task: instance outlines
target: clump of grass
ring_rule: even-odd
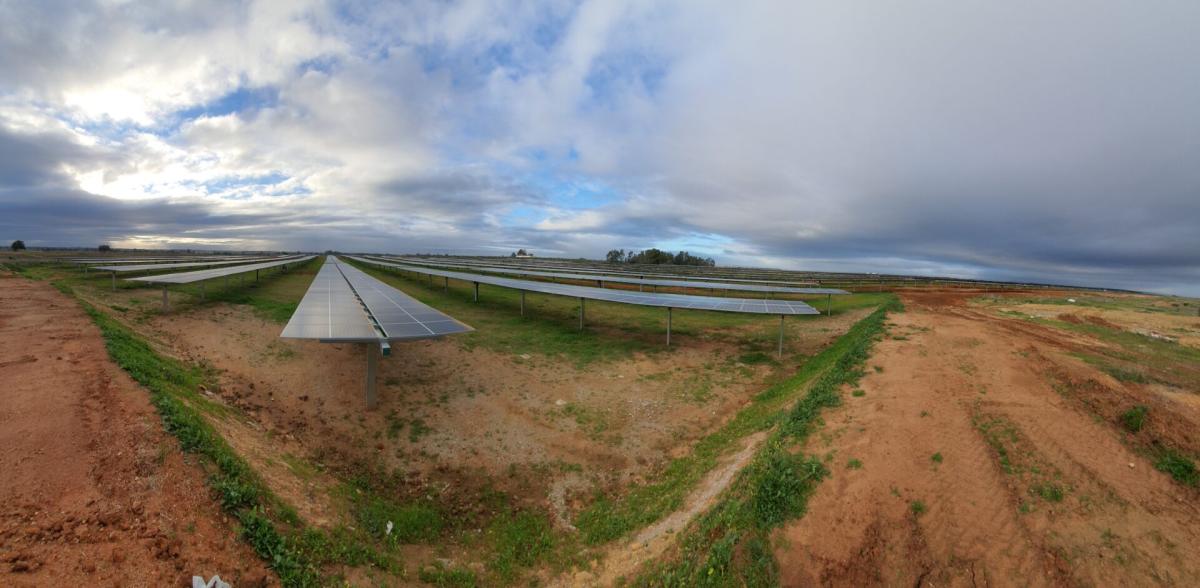
[[[1149,409],[1143,405],[1136,405],[1121,415],[1121,419],[1122,423],[1127,430],[1134,433],[1140,432],[1144,425]]]
[[[460,567],[448,568],[441,561],[433,565],[422,567],[418,573],[419,581],[439,587],[464,588],[472,588],[479,585],[479,581],[474,572]]]
[[[409,420],[409,441],[415,443],[421,439],[422,437],[431,433],[433,429],[428,426],[421,418],[413,418]]]
[[[549,523],[545,516],[529,512],[513,513],[506,512],[496,517],[488,528],[494,544],[494,554],[488,566],[507,582],[512,580],[519,568],[532,566],[537,563],[554,548],[554,540]]]
[[[752,500],[756,523],[762,528],[772,528],[788,518],[795,517],[803,512],[808,489],[825,476],[827,471],[818,459],[810,457],[806,459],[781,450],[770,451],[764,461],[757,488]]]
[[[931,461],[935,463],[940,464],[943,462],[943,458],[942,453],[938,452],[931,455]]]
[[[738,359],[739,362],[747,365],[766,364],[772,364],[777,362],[768,354],[761,351],[756,351],[743,354]]]
[[[846,465],[847,469],[852,469],[857,470],[863,468],[863,462],[856,458],[851,458]]]
[[[1200,481],[1200,475],[1194,461],[1188,457],[1172,449],[1162,449],[1159,453],[1154,464],[1155,468],[1169,474],[1178,482],[1191,486],[1196,486]]]
[[[376,538],[392,544],[404,544],[433,541],[439,536],[445,524],[441,513],[432,506],[424,503],[404,504],[396,504],[384,498],[369,496],[353,506],[353,514],[361,527]],[[390,532],[388,526],[391,522]]]
[[[861,397],[865,396],[865,391],[860,388],[852,391],[852,396],[857,397]]]
[[[1054,483],[1046,482],[1031,487],[1031,492],[1044,500],[1051,502],[1061,502],[1065,494],[1063,488],[1059,485]]]
[[[1144,384],[1150,381],[1147,375],[1139,371],[1127,369],[1121,367],[1110,365],[1105,365],[1100,368],[1105,372],[1119,381],[1124,382]]]
[[[927,510],[926,505],[920,500],[914,500],[910,502],[909,508],[913,515],[918,516],[924,514]]]

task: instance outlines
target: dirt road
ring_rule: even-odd
[[[1077,342],[1068,334],[973,308],[962,293],[911,293],[904,296],[907,312],[892,315],[891,338],[877,344],[859,395],[846,394],[844,406],[826,413],[826,435],[814,437],[807,451],[831,456],[832,477],[819,486],[804,517],[778,532],[777,554],[784,586],[939,585],[984,586],[1105,585],[1194,585],[1200,578],[1200,521],[1195,492],[1174,482],[1127,442],[1114,424],[1089,412],[1057,389],[1054,375],[1091,369],[1069,354]],[[1110,380],[1109,396],[1122,395],[1121,384]]]
[[[98,330],[74,301],[47,285],[0,272],[0,584],[7,586],[181,586],[194,575],[219,575],[239,586],[270,585],[277,583],[258,557],[235,537],[232,527],[211,497],[200,469],[186,462],[173,438],[166,436],[145,391],[109,360]]]

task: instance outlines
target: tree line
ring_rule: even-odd
[[[716,263],[714,259],[691,255],[686,250],[673,253],[655,248],[651,248],[637,252],[633,250],[618,249],[610,250],[606,256],[606,261],[610,263],[631,264],[676,265],[715,267]]]

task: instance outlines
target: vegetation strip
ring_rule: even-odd
[[[207,401],[195,391],[210,378],[203,370],[157,353],[130,329],[77,296],[69,286],[57,281],[53,285],[61,291],[74,297],[100,330],[110,357],[136,381],[149,391],[151,401],[159,413],[166,430],[178,439],[182,450],[203,457],[202,467],[209,473],[208,481],[226,511],[240,521],[242,538],[275,570],[284,586],[313,586],[326,583],[320,572],[320,566],[334,561],[349,565],[368,563],[387,566],[374,552],[305,526],[294,511],[270,491],[248,463],[236,453],[202,416],[201,411],[208,410]]]
[[[763,396],[781,396],[802,386],[816,373],[821,373],[807,393],[782,419],[772,419],[780,424],[748,467],[741,472],[716,505],[691,525],[680,538],[678,555],[672,561],[654,562],[635,580],[638,586],[671,586],[774,585],[778,583],[778,568],[769,539],[769,532],[786,521],[803,515],[808,497],[829,471],[817,457],[792,453],[791,448],[801,443],[817,426],[822,408],[840,405],[840,387],[857,383],[864,373],[863,366],[873,344],[882,334],[887,312],[902,310],[899,302],[893,300],[853,326],[849,332],[811,361],[796,376],[765,392]]]

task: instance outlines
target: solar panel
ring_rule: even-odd
[[[279,257],[260,257],[249,259],[241,259],[229,261],[178,262],[150,264],[124,265],[119,265],[92,267],[91,269],[112,272],[121,272],[148,271],[166,269],[181,269],[191,267],[200,267],[239,264],[262,260],[268,260],[283,259]]]
[[[326,261],[283,331],[280,337],[315,339],[330,342],[366,342],[422,339],[472,331],[472,328],[416,300],[404,293],[331,256]]]
[[[782,315],[815,315],[820,313],[804,302],[785,300],[751,299],[639,292],[524,280],[436,269],[413,265],[394,263],[349,256],[350,259],[369,264],[391,267],[422,274],[539,293],[646,306],[742,313]]]
[[[545,261],[533,263],[492,259],[486,264],[482,261],[470,260],[445,264],[437,263],[432,265],[451,265],[474,266],[490,265],[514,269],[532,269],[537,271],[554,270],[576,273],[591,273],[605,275],[635,276],[639,278],[666,279],[685,279],[689,281],[698,281],[728,283],[775,284],[787,286],[798,286],[807,283],[803,282],[758,278],[741,278],[704,276],[694,275],[693,271],[703,271],[699,269],[685,270],[694,266],[667,266],[677,268],[678,273],[653,273],[645,271],[626,270],[592,265],[575,266],[564,263],[554,263]],[[399,256],[387,256],[391,260],[406,262],[418,262],[422,260]]]
[[[704,289],[721,289],[725,290],[769,293],[839,295],[850,294],[845,290],[829,288],[804,288],[737,283],[724,283],[674,279],[646,279],[574,272],[552,272],[445,262],[428,262],[405,260],[402,263],[433,267],[457,267],[471,270],[512,275],[530,276],[643,285],[647,286]]]
[[[126,258],[122,259],[104,258],[81,258],[64,260],[72,263],[81,264],[113,264],[130,263],[175,262],[236,260],[255,259],[262,259],[266,257],[261,256],[200,256],[178,257],[146,258]]]
[[[173,284],[185,284],[257,270],[266,269],[292,263],[299,263],[316,257],[311,255],[304,257],[290,257],[259,263],[235,262],[245,264],[203,270],[130,278],[126,281],[139,281],[152,283]],[[187,267],[199,265],[215,265],[213,264],[180,264],[172,267]],[[138,266],[144,269],[146,266]]]

